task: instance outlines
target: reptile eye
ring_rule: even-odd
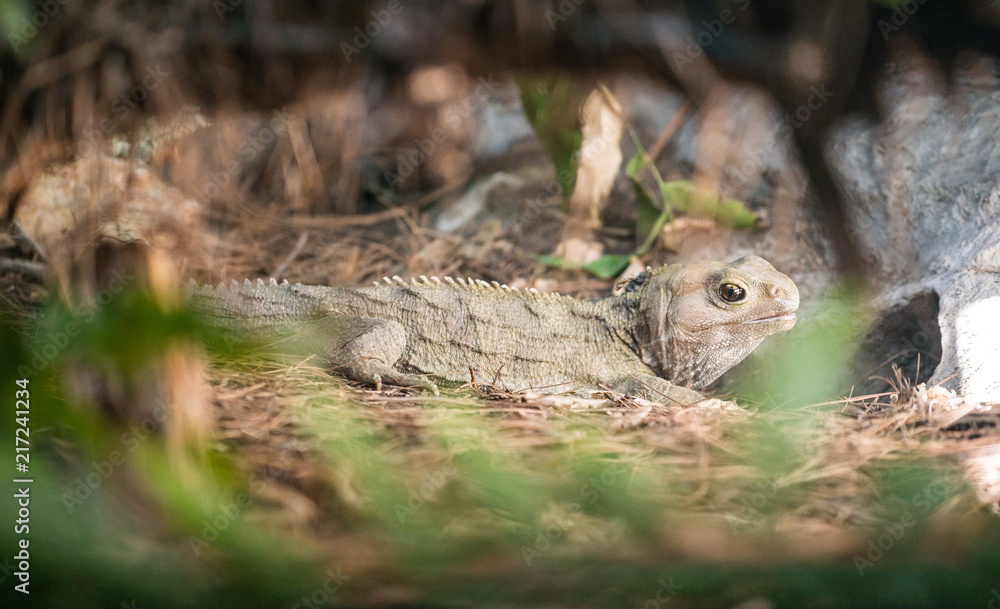
[[[741,301],[746,297],[746,290],[740,286],[732,283],[723,283],[719,289],[719,294],[722,299],[727,302],[733,303]]]

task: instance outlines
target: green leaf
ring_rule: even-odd
[[[633,255],[643,255],[649,248],[665,224],[673,220],[672,212],[669,206],[658,207],[654,200],[652,192],[640,179],[640,175],[648,164],[648,158],[635,137],[637,148],[637,152],[628,163],[626,169],[626,175],[630,180],[637,198],[638,207],[637,230],[638,234],[643,236],[643,244]]]
[[[636,154],[630,159],[626,166],[626,176],[634,181],[645,168],[646,164],[645,155],[642,151],[637,150]]]
[[[717,192],[706,189],[700,189],[691,187],[687,210],[691,215],[711,218],[721,225],[730,228],[755,228],[757,223],[757,217],[740,201],[733,199],[723,199]]]
[[[582,99],[572,80],[566,76],[549,76],[533,80],[521,80],[519,84],[521,91],[521,97],[526,117],[546,149],[556,169],[557,180],[562,190],[564,209],[568,208],[569,198],[575,184],[578,160],[577,155],[582,142],[582,133],[579,121],[579,107]]]
[[[672,221],[672,215],[668,212],[669,208],[665,208],[663,213],[657,218],[643,242],[641,246],[634,252],[633,256],[640,256],[645,255],[655,241],[656,238],[668,222]]]
[[[629,162],[626,169],[628,177],[632,180],[639,200],[639,226],[640,234],[644,234],[653,216],[643,207],[650,205],[656,207],[647,189],[643,186],[643,193],[639,189],[639,176],[643,170],[648,168],[660,191],[664,211],[675,209],[699,216],[712,218],[722,225],[732,228],[757,228],[757,216],[740,201],[735,199],[722,199],[718,193],[705,189],[697,189],[690,180],[664,181],[654,165],[650,162],[633,129],[629,131],[638,152]],[[673,221],[671,216],[667,221]]]
[[[552,255],[532,255],[532,259],[549,266],[560,268],[580,268],[580,266],[574,263],[572,263],[560,257]]]
[[[691,197],[693,190],[693,185],[690,180],[676,180],[668,182],[658,181],[660,192],[665,205],[683,211],[689,211]]]
[[[716,217],[719,222],[735,228],[746,228],[750,229],[757,228],[758,217],[745,206],[743,202],[733,199],[725,199],[720,204],[719,209],[719,213]]]
[[[633,181],[633,189],[637,197],[638,207],[637,230],[639,235],[645,238],[656,229],[658,223],[661,230],[665,223],[672,220],[672,214],[667,206],[661,210],[654,201],[652,193],[646,185],[638,181]]]
[[[608,279],[619,276],[627,267],[631,260],[632,255],[616,255],[611,254],[604,255],[589,263],[582,266],[581,268],[601,278]]]
[[[553,267],[584,270],[598,277],[606,279],[617,277],[629,264],[634,255],[619,255],[609,254],[600,257],[589,263],[582,265],[568,261],[558,256],[546,255],[532,255],[534,260]]]

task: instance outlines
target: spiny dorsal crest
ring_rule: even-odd
[[[534,288],[521,289],[494,281],[489,282],[480,279],[466,278],[460,278],[454,279],[448,275],[442,279],[435,276],[429,278],[423,274],[417,278],[411,278],[408,283],[398,276],[384,277],[382,282],[374,281],[374,286],[410,286],[433,287],[449,287],[455,289],[480,290],[489,290],[499,292],[522,294],[543,298],[552,298],[561,297],[560,293],[543,293]]]
[[[210,285],[200,286],[193,278],[188,281],[187,288],[188,293],[194,293],[199,290],[206,291],[241,291],[245,292],[249,290],[277,287],[282,287],[291,285],[287,280],[283,280],[279,283],[276,279],[272,277],[266,282],[259,278],[254,283],[249,279],[245,279],[242,285],[233,279],[228,285],[223,281],[214,287]]]
[[[441,279],[435,276],[429,277],[422,275],[407,282],[399,276],[384,277],[382,282],[374,282],[374,286],[395,286],[404,287],[411,286],[461,289],[473,291],[486,290],[501,293],[515,294],[540,298],[567,298],[556,292],[549,293],[541,292],[534,288],[521,289],[494,281],[488,282],[482,279],[445,277]],[[214,287],[210,285],[200,286],[192,278],[188,284],[188,293],[193,293],[199,290],[212,290],[222,292],[237,292],[248,294],[259,291],[267,291],[275,287],[288,288],[303,285],[298,283],[293,285],[286,280],[279,282],[272,277],[266,282],[262,279],[258,279],[254,282],[246,278],[242,284],[234,280],[227,284],[223,282]]]

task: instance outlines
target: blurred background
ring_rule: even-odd
[[[0,0],[0,373],[5,465],[0,585],[6,607],[42,607],[849,607],[991,606],[1000,600],[998,421],[1000,398],[1000,179],[1000,4],[987,0],[830,1],[392,0],[323,3]],[[358,287],[391,276],[465,276],[588,298],[608,296],[621,280],[649,266],[760,254],[797,283],[804,301],[795,330],[773,338],[709,390],[727,403],[688,409],[622,398],[520,395],[486,383],[431,397],[403,389],[363,390],[305,361],[225,341],[185,306],[184,285],[274,278],[309,284]],[[14,498],[30,487],[29,515]]]

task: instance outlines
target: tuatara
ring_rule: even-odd
[[[190,288],[190,302],[227,331],[252,332],[291,340],[349,378],[380,388],[383,383],[424,388],[437,392],[437,384],[459,384],[474,381],[499,382],[513,390],[531,389],[545,393],[602,388],[652,399],[691,403],[703,398],[697,392],[746,357],[766,336],[792,328],[800,298],[794,283],[759,256],[746,256],[732,263],[703,262],[650,269],[630,279],[617,295],[589,301],[531,290],[521,291],[493,282],[419,277],[407,283],[397,277],[368,288],[340,288],[260,281]]]

